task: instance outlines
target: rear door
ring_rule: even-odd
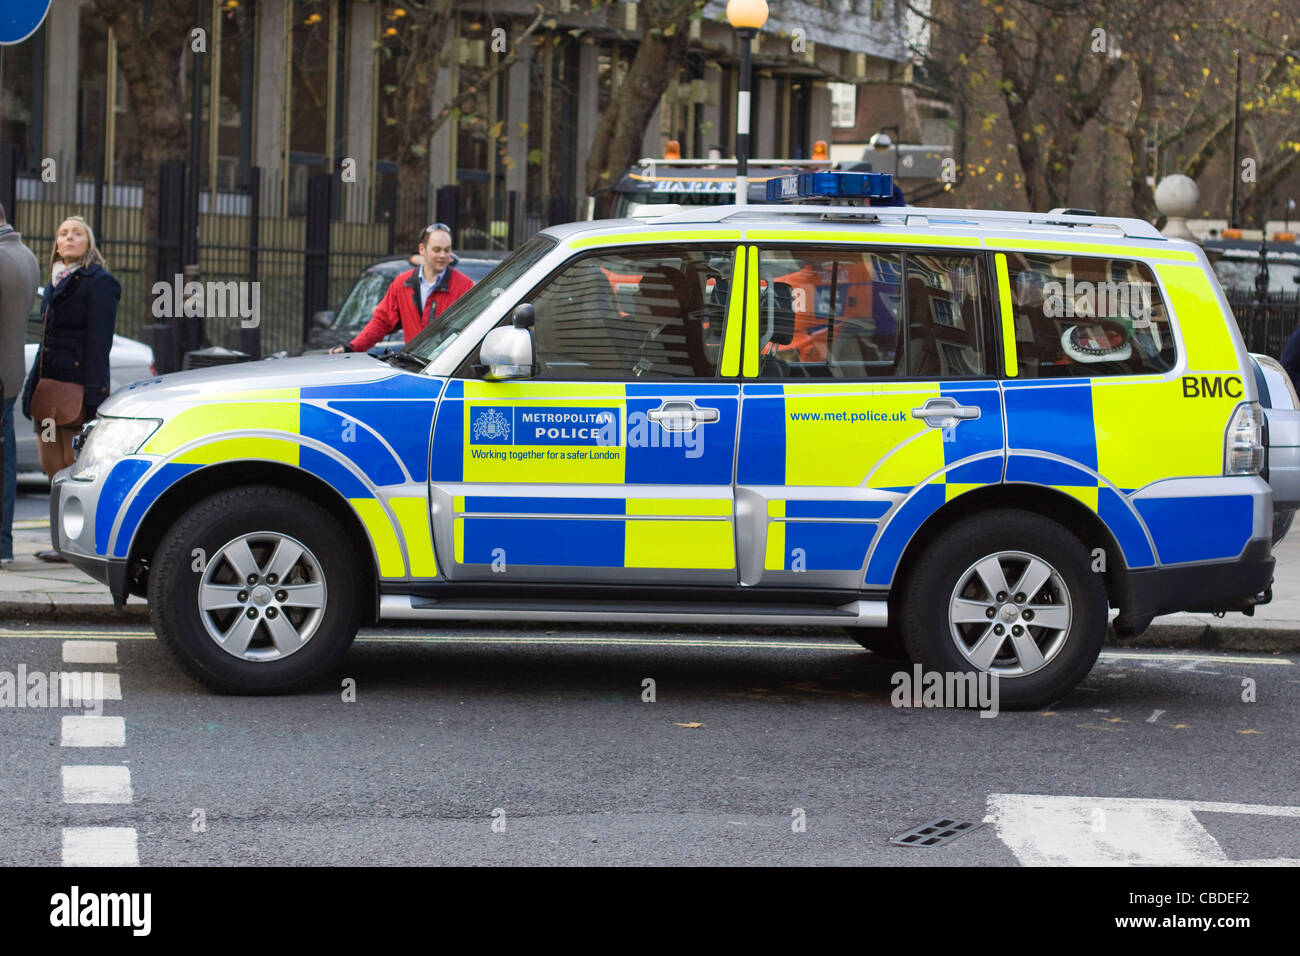
[[[512,580],[583,584],[626,583],[736,585],[733,473],[740,387],[719,377],[735,247],[683,248],[679,246],[602,250],[573,259],[526,297],[535,306],[536,377],[515,382],[489,382],[471,362],[450,385],[435,423],[431,504],[440,564],[453,580]]]
[[[743,584],[765,587],[887,588],[903,549],[921,523],[942,505],[965,491],[1001,481],[1004,455],[1000,392],[988,364],[988,282],[979,253],[879,245],[808,242],[757,246],[759,307],[753,323],[746,323],[745,357],[757,360],[743,387],[737,491]]]

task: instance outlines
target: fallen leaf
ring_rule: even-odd
[[[702,727],[704,725],[699,722],[689,722],[685,723],[675,723],[676,726],[689,729],[694,729]]]
[[[1263,733],[1257,730],[1251,729],[1246,729],[1242,730],[1238,730],[1237,733],[1242,734],[1258,734]]]

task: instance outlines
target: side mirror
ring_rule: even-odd
[[[329,328],[333,323],[335,316],[335,312],[331,311],[317,311],[312,318],[312,323],[314,327],[322,329]]]
[[[490,381],[500,381],[531,378],[533,374],[534,359],[532,335],[530,329],[516,325],[496,328],[487,334],[480,349],[479,364],[487,369],[485,378]],[[531,314],[532,306],[519,306],[528,309]],[[517,308],[514,322],[519,321]]]

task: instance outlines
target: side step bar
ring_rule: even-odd
[[[885,627],[888,618],[887,602],[859,600],[838,606],[737,604],[691,604],[665,605],[646,602],[551,602],[539,600],[436,599],[407,595],[386,594],[380,597],[380,620],[458,620],[656,623],[755,625]]]

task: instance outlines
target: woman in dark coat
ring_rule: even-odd
[[[23,410],[32,418],[37,432],[40,465],[49,478],[75,461],[72,441],[84,421],[90,420],[110,391],[109,356],[113,341],[121,285],[106,268],[88,223],[74,215],[60,224],[51,257],[51,278],[43,293],[44,328],[42,342],[24,389]],[[58,414],[53,411],[48,396],[58,395]],[[77,386],[81,386],[80,409],[76,408]],[[40,379],[53,380],[38,392]],[[39,407],[32,411],[34,393]]]

